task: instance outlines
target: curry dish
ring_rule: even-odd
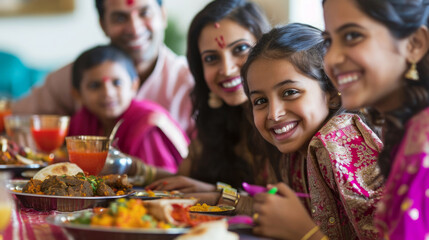
[[[90,176],[86,177],[83,173],[79,173],[74,176],[62,175],[64,176],[50,176],[43,181],[32,179],[25,185],[22,191],[23,193],[40,194],[62,196],[78,196],[82,197],[101,196],[111,196],[127,194],[132,190],[132,186],[128,181],[127,175],[121,175],[115,174],[103,176]]]

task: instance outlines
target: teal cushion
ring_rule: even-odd
[[[17,57],[11,54],[4,52],[0,52],[0,96],[5,96],[9,97],[13,99],[17,99],[24,96],[29,93],[34,84],[42,82],[48,72],[42,70],[30,68],[24,65],[21,60]]]

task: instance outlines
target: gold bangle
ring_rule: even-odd
[[[309,239],[320,229],[318,225],[317,225],[314,227],[305,234],[301,239],[302,240],[307,240]]]

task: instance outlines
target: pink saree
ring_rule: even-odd
[[[322,231],[331,239],[375,239],[378,235],[373,223],[375,207],[381,196],[382,190],[382,179],[378,178],[379,170],[376,161],[378,155],[382,148],[382,143],[372,130],[356,115],[350,114],[343,114],[332,118],[317,132],[310,142],[306,158],[295,157],[289,161],[283,162],[288,165],[282,175],[287,177],[290,185],[295,191],[309,193],[310,199],[301,199]]]
[[[379,229],[381,238],[394,240],[405,239],[422,240],[429,239],[429,120],[429,109],[428,107],[407,122],[406,127],[406,132],[395,156],[389,177],[386,183],[386,187],[384,195],[377,209],[375,222],[378,229]]]
[[[117,146],[122,152],[139,158],[149,165],[160,167],[173,173],[177,171],[179,164],[188,153],[188,145],[190,141],[187,136],[170,116],[167,111],[155,103],[148,101],[137,101],[133,100],[128,108],[119,119],[124,120],[117,132],[116,137],[118,139]],[[102,131],[102,127],[97,117],[90,113],[86,108],[82,108],[71,119],[69,131],[69,135],[101,135]]]

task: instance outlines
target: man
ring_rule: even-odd
[[[193,87],[194,82],[187,66],[186,58],[177,56],[163,44],[164,38],[164,32],[167,25],[166,9],[162,4],[162,0],[95,0],[96,5],[99,16],[99,23],[104,32],[110,39],[112,44],[120,48],[132,57],[140,79],[140,86],[135,99],[144,99],[154,101],[166,108],[183,129],[191,136],[193,128],[193,122],[191,118],[192,105],[189,94]],[[45,82],[41,87],[34,89],[30,95],[12,104],[12,113],[43,114],[52,114],[73,115],[80,106],[72,97],[71,76],[72,63],[48,75]]]

